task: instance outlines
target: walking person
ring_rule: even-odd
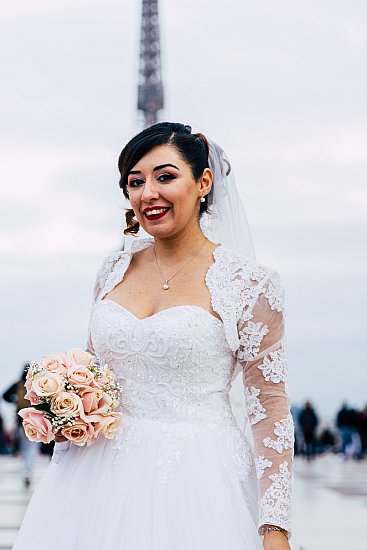
[[[365,458],[367,455],[367,404],[361,412],[360,411],[358,422],[358,427],[361,445],[361,458]]]
[[[316,431],[318,424],[318,419],[314,409],[310,401],[306,401],[304,406],[299,415],[299,423],[302,430],[304,442],[304,452],[307,460],[311,460],[315,457],[316,439]]]
[[[357,410],[348,406],[348,405],[345,401],[337,414],[336,423],[340,433],[340,451],[345,458],[359,458],[361,455],[361,442],[359,432],[359,414]]]
[[[115,373],[122,387],[121,411],[125,414],[116,440],[100,440],[90,447],[81,447],[58,438],[54,456],[28,508],[13,550],[29,550],[29,540],[37,540],[37,549],[103,550],[108,548],[130,550],[286,550],[298,548],[290,539],[293,431],[286,385],[287,368],[284,353],[284,292],[277,272],[255,261],[250,233],[229,161],[221,148],[202,134],[193,134],[190,126],[169,122],[156,124],[140,132],[124,148],[119,158],[120,186],[130,205],[126,215],[126,235],[137,235],[130,248],[107,256],[98,273],[91,312],[88,350]],[[247,439],[234,418],[229,397],[231,382],[242,372],[247,409],[247,420],[252,427],[253,443]],[[142,239],[141,228],[148,236]]]

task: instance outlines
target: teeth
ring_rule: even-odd
[[[146,213],[147,216],[156,215],[157,215],[164,212],[168,210],[170,208],[160,208],[162,209],[157,209],[151,210]]]

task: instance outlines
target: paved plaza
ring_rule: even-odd
[[[367,514],[367,461],[359,462],[350,461],[346,462],[335,456],[326,456],[309,463],[297,458],[295,462],[294,522],[294,533],[303,550],[360,550],[367,549],[366,536]],[[14,540],[32,491],[24,488],[20,477],[21,465],[19,458],[0,457],[0,550],[9,550]],[[37,461],[34,479],[36,484],[48,462],[48,458],[40,456]]]

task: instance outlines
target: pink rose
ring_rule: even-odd
[[[83,404],[79,396],[72,392],[63,391],[51,398],[51,412],[58,416],[68,417],[75,416],[83,416]]]
[[[69,383],[76,387],[83,386],[88,386],[93,384],[94,378],[93,373],[85,366],[75,365],[67,369],[66,373],[66,377]]]
[[[67,364],[66,362],[65,355],[60,353],[56,353],[47,356],[41,361],[40,366],[47,371],[56,373],[60,375],[64,374],[67,368]]]
[[[100,389],[91,387],[85,387],[80,390],[79,394],[83,405],[84,411],[86,415],[95,415],[106,414],[109,410],[112,403],[112,398],[108,394],[104,392]],[[86,420],[89,422],[94,422],[93,416],[86,416]]]
[[[25,433],[29,440],[37,442],[48,443],[55,439],[55,435],[52,431],[52,425],[50,421],[45,416],[43,411],[39,411],[31,407],[22,409],[17,413],[23,418],[23,425]]]
[[[60,375],[54,372],[43,371],[37,374],[33,378],[32,385],[31,387],[33,392],[35,392],[37,396],[42,397],[49,397],[54,395],[58,393],[64,389],[64,378]]]
[[[105,415],[101,417],[100,421],[95,424],[94,428],[96,432],[97,436],[102,435],[108,439],[113,439],[116,435],[119,429],[121,423],[122,417],[122,413],[117,412],[113,413],[108,414],[110,415]]]
[[[94,360],[94,356],[88,352],[85,351],[79,348],[73,348],[68,350],[66,354],[66,361],[69,368],[76,365],[88,367],[89,365],[93,364]]]
[[[29,400],[33,406],[34,405],[38,404],[42,401],[41,400],[34,391],[30,390],[24,395],[25,399]]]
[[[89,440],[95,436],[95,432],[93,427],[91,424],[87,424],[79,419],[71,426],[66,426],[61,429],[61,434],[65,437],[70,441],[76,445],[81,446],[85,445]]]

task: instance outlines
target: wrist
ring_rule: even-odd
[[[269,524],[263,524],[259,529],[259,534],[265,537],[275,537],[284,536],[288,539],[289,539],[289,535],[288,531],[278,526]]]

